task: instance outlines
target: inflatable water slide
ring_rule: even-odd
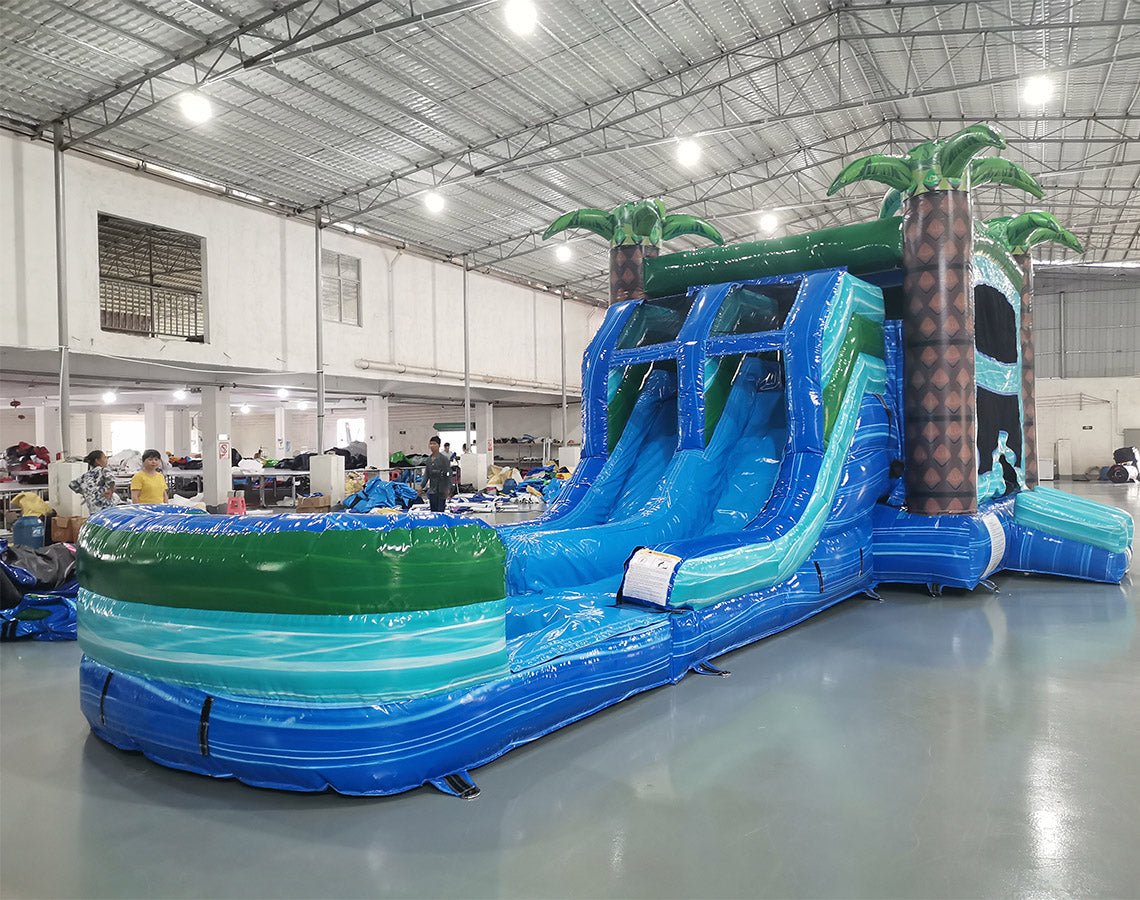
[[[656,243],[682,233],[719,237],[709,225],[646,202],[569,214],[551,228],[585,227],[611,239],[611,305],[583,360],[583,450],[581,463],[555,502],[535,521],[500,528],[448,514],[219,516],[149,506],[110,510],[91,519],[80,537],[81,709],[99,738],[168,766],[278,789],[388,795],[428,784],[466,798],[478,794],[469,770],[631,695],[698,674],[722,674],[713,660],[886,582],[973,589],[1004,569],[1118,583],[1131,563],[1132,521],[1124,513],[1035,484],[1029,273],[999,239],[1012,228],[983,225],[929,205],[961,191],[952,186],[907,194],[877,222],[774,240],[657,256]],[[951,227],[928,227],[941,214]]]

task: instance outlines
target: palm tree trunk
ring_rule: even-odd
[[[972,228],[970,198],[968,192],[948,190],[916,194],[907,201],[903,217],[904,319],[904,399],[907,509],[912,512],[926,515],[967,514],[977,511],[976,405],[974,305],[972,289]]]
[[[1038,458],[1036,438],[1035,391],[1035,368],[1033,334],[1033,316],[1032,311],[1034,288],[1034,273],[1031,254],[1027,253],[1014,257],[1022,270],[1021,313],[1020,339],[1022,366],[1021,397],[1022,401],[1023,429],[1022,454],[1026,485],[1030,489],[1039,483]]]
[[[637,243],[614,246],[610,249],[610,304],[631,299],[640,300],[646,297],[644,282],[644,259],[658,256],[660,247],[650,244]]]

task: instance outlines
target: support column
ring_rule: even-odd
[[[331,413],[325,416],[320,426],[322,437],[322,441],[320,446],[316,448],[318,452],[322,453],[327,450],[337,446],[337,423],[338,415],[334,409]]]
[[[914,195],[905,202],[903,219],[904,317],[904,402],[907,509],[922,515],[971,514],[977,511],[977,485],[975,345],[975,322],[972,276],[973,236],[969,193],[957,190],[935,190]]]
[[[288,437],[286,410],[284,406],[279,406],[274,411],[275,440],[274,447],[274,455],[276,459],[281,459],[290,454],[290,445]]]
[[[472,441],[471,436],[470,352],[469,331],[469,267],[468,258],[465,253],[463,260],[462,307],[463,340],[464,378],[464,427],[466,435],[465,443],[470,447]]]
[[[173,443],[172,452],[179,457],[187,457],[191,454],[192,430],[191,412],[189,408],[181,407],[173,410]]]
[[[53,460],[62,450],[63,444],[62,440],[60,411],[59,407],[49,406],[35,407],[35,445],[46,447]]]
[[[489,457],[493,454],[494,446],[493,404],[489,402],[483,402],[475,404],[475,415],[476,433],[480,452],[488,453]]]
[[[232,489],[231,440],[231,389],[227,387],[204,386],[202,390],[201,397],[200,428],[202,445],[204,502],[211,511],[225,511],[229,493]]]
[[[88,412],[85,416],[85,455],[96,449],[107,450],[103,445],[103,432],[102,413]]]
[[[388,466],[390,454],[389,398],[380,395],[366,397],[366,423],[367,459],[370,466],[383,469]]]
[[[54,190],[57,299],[57,334],[60,353],[60,369],[59,388],[60,404],[57,417],[57,427],[62,443],[53,449],[61,451],[65,459],[70,453],[70,391],[69,350],[70,340],[68,318],[66,234],[65,227],[65,190],[63,148],[63,122],[56,121],[53,128],[54,146]]]
[[[336,454],[313,456],[310,462],[310,484],[312,493],[319,493],[329,498],[330,504],[334,505],[344,500],[345,496],[345,458]]]
[[[326,408],[324,358],[323,333],[323,255],[321,211],[319,206],[314,213],[315,257],[315,328],[317,395],[316,406],[316,424],[317,452],[321,452],[333,444],[326,444],[325,422]]]
[[[566,287],[562,286],[560,293],[560,358],[561,402],[561,428],[560,441],[564,444],[567,438],[568,422],[568,410],[566,372],[566,330],[565,321]]]
[[[165,461],[166,445],[166,430],[165,426],[166,410],[165,405],[154,402],[145,402],[144,407],[144,441],[147,449],[155,449],[162,453]]]
[[[1027,488],[1032,488],[1039,483],[1038,456],[1036,430],[1035,378],[1035,356],[1033,336],[1033,313],[1034,269],[1031,255],[1027,252],[1014,257],[1021,268],[1023,280],[1020,302],[1021,321],[1020,342],[1022,366],[1021,392],[1022,410],[1022,461]]]

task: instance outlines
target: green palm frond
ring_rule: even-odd
[[[999,157],[991,157],[971,161],[969,166],[970,184],[974,187],[982,184],[991,183],[1019,188],[1039,199],[1045,195],[1042,187],[1030,173],[1017,164]]]
[[[943,178],[960,178],[977,154],[987,148],[1004,149],[1007,145],[1004,136],[994,127],[986,123],[979,123],[963,129],[941,142],[937,152],[937,162]]]
[[[1024,252],[1037,244],[1050,241],[1060,244],[1078,253],[1084,252],[1084,248],[1074,234],[1062,226],[1053,214],[1039,210],[1034,210],[1012,218],[1008,224],[1007,233],[1010,245],[1014,248],[1014,252]]]
[[[603,210],[591,208],[582,208],[562,215],[551,224],[542,235],[545,240],[567,229],[582,229],[590,231],[608,240],[612,240],[614,232],[614,222],[610,213]]]
[[[856,160],[844,168],[828,188],[827,195],[831,196],[841,189],[859,181],[874,181],[903,192],[912,191],[915,186],[915,172],[913,163],[905,158],[883,154],[876,154]]]
[[[724,238],[716,228],[704,220],[694,216],[683,214],[671,214],[664,218],[662,234],[662,240],[669,240],[684,235],[696,235],[707,239],[718,245],[724,245]]]

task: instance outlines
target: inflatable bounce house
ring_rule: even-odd
[[[722,241],[711,225],[648,201],[566,214],[547,231],[584,228],[611,240],[611,306],[583,361],[584,454],[569,484],[539,519],[503,528],[444,514],[213,516],[160,507],[121,507],[92,518],[80,538],[81,709],[99,738],[168,766],[279,789],[389,795],[428,783],[460,797],[478,793],[467,772],[514,748],[642,691],[678,681],[688,673],[723,674],[711,661],[887,581],[972,590],[1003,569],[1116,583],[1131,559],[1132,520],[1123,512],[1037,485],[1030,247],[1045,239],[1080,246],[1047,212],[979,222],[971,214],[971,190],[984,183],[1007,184],[1041,196],[1037,182],[1018,165],[979,152],[1005,145],[996,129],[979,124],[898,157],[872,156],[844,168],[831,190],[868,178],[889,187],[879,220],[752,243],[659,255],[660,242],[685,233]]]

